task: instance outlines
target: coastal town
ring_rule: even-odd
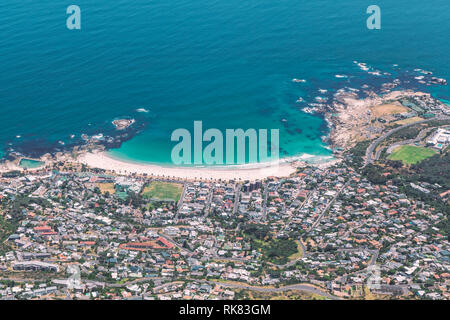
[[[0,291],[2,298],[64,297],[116,299],[221,299],[236,298],[253,288],[272,288],[274,292],[299,283],[306,295],[339,298],[364,297],[368,267],[379,266],[378,286],[370,294],[439,299],[448,299],[449,244],[445,235],[435,226],[446,217],[423,202],[409,199],[392,184],[374,185],[353,170],[341,165],[324,169],[305,167],[292,177],[251,183],[225,182],[182,182],[182,193],[178,202],[167,199],[149,203],[137,195],[148,184],[157,183],[171,186],[175,182],[139,176],[129,177],[110,175],[80,168],[46,170],[1,180],[2,228],[13,231],[3,241],[0,255],[2,280]],[[78,268],[80,277],[71,291],[69,266]]]
[[[169,174],[107,169],[67,157],[65,161],[44,161],[34,168],[7,167],[0,180],[0,299],[116,299],[151,300],[272,299],[450,299],[450,245],[448,240],[449,184],[450,107],[435,101],[428,94],[392,94],[370,101],[372,108],[362,109],[342,98],[347,110],[352,106],[362,114],[341,111],[332,121],[334,142],[342,147],[335,152],[335,160],[325,164],[295,163],[288,174],[254,179],[192,176],[180,177]]]

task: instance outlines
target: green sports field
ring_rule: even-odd
[[[154,200],[169,201],[173,201],[177,202],[180,199],[183,188],[183,184],[157,181],[152,181],[149,185],[145,187],[142,194],[144,198]]]
[[[397,148],[393,151],[391,155],[389,155],[388,159],[393,160],[400,160],[404,163],[409,165],[411,164],[415,164],[419,162],[436,154],[435,151],[424,147],[420,147],[405,145],[406,146],[401,146]]]

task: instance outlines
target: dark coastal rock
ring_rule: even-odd
[[[15,140],[9,141],[10,148],[6,150],[2,160],[11,160],[16,159],[18,155],[31,158],[39,158],[46,153],[54,156],[58,153],[72,152],[74,150],[88,150],[85,148],[106,148],[104,149],[118,148],[125,142],[131,139],[136,135],[143,131],[147,126],[147,122],[145,118],[140,118],[122,130],[117,130],[115,126],[111,126],[111,122],[106,122],[102,125],[85,128],[82,133],[78,133],[78,137],[72,135],[70,139],[63,141],[64,140],[51,141],[30,136],[25,136],[19,141]]]

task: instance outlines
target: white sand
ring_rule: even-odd
[[[196,180],[202,179],[205,180],[215,179],[230,180],[247,180],[252,181],[266,178],[271,176],[276,177],[286,177],[295,172],[298,164],[294,163],[281,163],[277,165],[265,165],[257,164],[261,167],[255,167],[255,165],[232,166],[217,168],[207,168],[166,167],[150,164],[143,164],[128,162],[110,157],[106,152],[95,152],[93,153],[86,153],[78,157],[77,161],[90,167],[113,171],[120,174],[137,173],[169,178],[173,177],[181,179]]]

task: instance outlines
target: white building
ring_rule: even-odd
[[[436,148],[441,149],[445,147],[446,145],[450,144],[450,130],[442,128],[438,128],[436,131],[427,142],[427,143],[432,145]]]

